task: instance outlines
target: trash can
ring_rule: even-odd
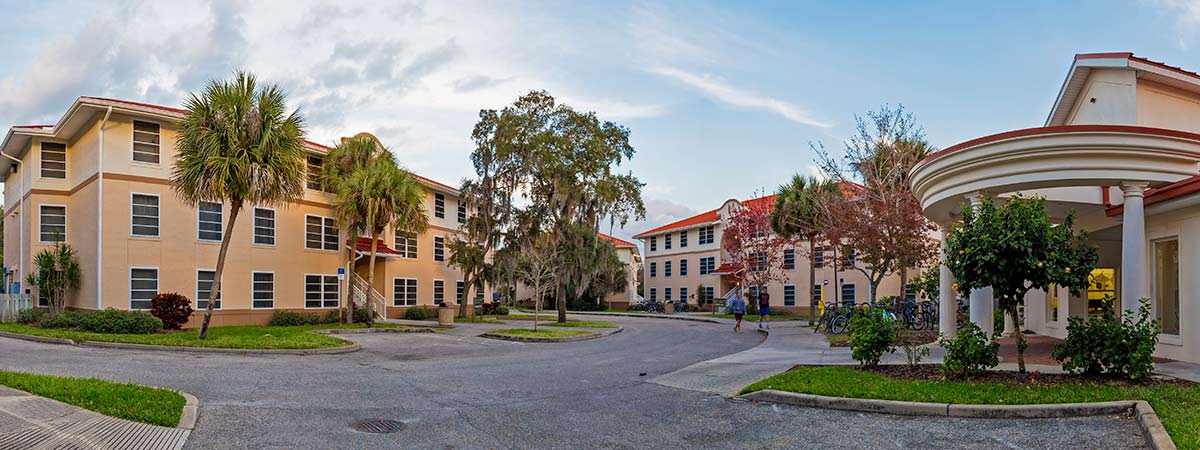
[[[455,312],[454,308],[446,305],[445,303],[440,303],[438,310],[438,324],[444,326],[453,325],[454,321]]]
[[[673,314],[675,311],[675,304],[671,302],[666,302],[664,305],[664,313],[669,314]]]

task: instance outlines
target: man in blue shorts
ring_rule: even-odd
[[[765,326],[768,331],[770,329],[769,324],[770,310],[769,295],[764,288],[759,295],[758,302],[760,319],[758,324],[761,330]]]

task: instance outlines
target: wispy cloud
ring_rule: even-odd
[[[1187,49],[1200,37],[1200,5],[1200,0],[1149,0],[1145,2],[1162,10],[1164,15],[1174,18],[1177,42],[1180,48]]]
[[[719,101],[736,107],[761,110],[775,113],[795,123],[821,128],[831,128],[835,124],[814,117],[803,108],[790,102],[762,95],[733,86],[714,76],[706,74],[697,74],[669,67],[648,68],[649,72],[679,81]]]

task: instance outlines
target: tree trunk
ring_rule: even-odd
[[[835,304],[840,305],[842,301],[839,286],[839,270],[840,263],[837,256],[837,247],[835,244],[832,249],[833,255],[833,270],[832,291],[831,295],[835,298]]]
[[[1017,348],[1018,369],[1021,374],[1026,372],[1024,357],[1025,343],[1019,319],[1019,314],[1016,302],[1012,301],[1009,306],[1009,313],[1014,325],[1015,337],[1014,337]]]
[[[902,302],[907,300],[907,294],[908,276],[907,269],[903,269],[900,271],[901,281],[900,292],[899,297]]]
[[[472,287],[477,281],[471,276],[466,276],[465,278],[462,299],[459,300],[459,312],[458,317],[463,318],[467,318],[467,300],[473,298],[470,296]]]
[[[535,305],[534,329],[535,333],[538,329],[538,326],[541,309],[542,295],[542,285],[535,285],[535,297],[537,297],[534,303]]]
[[[369,329],[373,324],[373,312],[371,308],[371,293],[374,289],[374,271],[377,253],[378,237],[379,233],[374,231],[372,226],[372,240],[370,257],[368,267],[369,265],[369,272],[367,282],[367,315],[366,325]]]
[[[810,288],[808,294],[810,298],[809,325],[812,326],[815,324],[815,316],[818,309],[818,299],[811,294],[816,290],[815,267],[814,263],[815,257],[813,254],[815,247],[815,239],[810,236],[809,243],[809,254],[810,252],[809,264],[810,268],[809,273]]]
[[[560,283],[558,289],[556,304],[558,311],[558,323],[566,323],[566,286]]]
[[[201,340],[206,339],[207,333],[215,303],[220,291],[222,274],[228,249],[231,241],[232,234],[236,220],[242,206],[241,201],[233,201],[231,204],[230,218],[227,224],[220,248],[213,281],[199,337]]]

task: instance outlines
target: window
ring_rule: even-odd
[[[440,262],[445,260],[445,242],[444,237],[438,236],[434,238],[434,260]]]
[[[59,143],[43,142],[41,145],[41,178],[66,179],[66,145]]]
[[[712,304],[714,300],[715,296],[715,288],[712,286],[704,286],[701,291],[703,296],[702,300],[704,304]]]
[[[484,290],[482,284],[478,284],[475,288],[474,305],[482,305],[484,301],[485,297]]]
[[[1054,284],[1048,285],[1047,296],[1047,321],[1058,322],[1059,300],[1058,286]]]
[[[783,270],[795,270],[795,249],[785,249],[783,255]]]
[[[209,270],[198,270],[196,278],[196,310],[202,310],[207,309],[208,300],[210,297],[215,278],[215,271]],[[221,309],[221,292],[219,287],[213,309]]]
[[[417,280],[409,278],[394,278],[393,295],[393,306],[415,306],[417,303]]]
[[[760,252],[754,252],[747,255],[750,260],[750,271],[756,272],[767,271],[767,254]]]
[[[307,178],[306,181],[306,187],[311,190],[328,191],[322,182],[321,183],[320,177],[323,167],[324,160],[322,156],[318,155],[308,155],[306,163]]]
[[[463,224],[466,222],[467,214],[467,209],[465,205],[460,201],[457,207],[457,221],[459,224]]]
[[[129,308],[132,310],[143,310],[150,309],[151,305],[151,301],[158,293],[158,268],[130,268],[130,301]]]
[[[222,204],[211,202],[200,202],[198,209],[198,239],[204,241],[222,241]]]
[[[679,276],[688,276],[688,259],[681,259],[679,262]]]
[[[711,257],[702,257],[699,259],[700,263],[700,275],[707,275],[716,270],[715,263],[715,257],[709,256]]]
[[[649,300],[653,302],[653,301],[657,301],[657,289],[655,288],[650,288],[649,291]]]
[[[402,257],[412,259],[417,258],[417,250],[418,246],[417,235],[414,233],[408,233],[397,230],[395,233],[395,249]]]
[[[254,231],[253,240],[254,244],[263,245],[275,245],[275,210],[271,209],[255,207],[254,212]]]
[[[752,286],[748,288],[749,293],[747,299],[746,297],[747,302],[757,302],[759,295],[759,290],[757,286]]]
[[[463,280],[456,280],[456,304],[462,304],[465,284]]]
[[[160,152],[160,124],[133,120],[133,140],[132,157],[134,161],[155,164],[159,164]]]
[[[1154,290],[1157,318],[1161,326],[1162,334],[1180,335],[1179,290],[1179,247],[1177,239],[1154,242],[1155,267]]]
[[[672,262],[670,261],[665,261],[664,264],[664,276],[667,277],[671,277],[672,273]]]
[[[783,301],[784,306],[795,306],[796,302],[796,290],[795,285],[788,284],[790,285],[784,285],[783,294]]]
[[[824,267],[824,249],[820,246],[815,246],[813,252],[813,256],[812,256],[814,268],[820,268]]]
[[[60,242],[66,240],[66,206],[58,205],[40,205],[39,209],[40,213],[39,218],[39,242]]]
[[[321,250],[338,250],[339,248],[337,227],[334,219],[319,216],[307,215],[305,217],[306,224],[305,233],[305,248]]]
[[[657,263],[652,261],[649,265],[650,269],[650,277],[656,277],[657,275]]]
[[[131,199],[131,233],[134,236],[151,237],[159,237],[159,197],[156,195],[134,193]]]
[[[657,249],[657,237],[651,237],[650,240],[650,251],[656,251]]]
[[[905,286],[905,301],[916,301],[917,294],[912,283],[910,283]]]
[[[433,303],[436,305],[444,302],[444,280],[434,280],[433,285]]]
[[[664,249],[669,251],[672,247],[672,235],[668,234],[664,236]]]
[[[252,309],[271,309],[274,305],[274,272],[252,272]]]
[[[679,300],[682,301],[686,302],[689,300],[688,297],[688,288],[686,287],[680,287],[679,290]]]
[[[843,254],[846,258],[846,267],[852,267],[856,265],[857,261],[856,262],[857,252],[853,247],[847,246],[843,246]]]
[[[680,240],[679,238],[680,243],[679,247],[684,248],[688,246],[688,231],[681,231],[680,234]]]
[[[305,308],[336,308],[339,304],[339,281],[337,275],[321,275],[305,275]]]
[[[664,289],[664,298],[663,296],[664,301],[671,301],[672,299],[672,288],[668,287],[667,287],[665,288]]]
[[[842,284],[841,289],[841,299],[843,303],[847,302],[852,303],[856,301],[855,290],[855,284]]]
[[[823,298],[823,291],[822,286],[818,284],[814,284],[812,287],[811,296],[811,300],[812,304],[818,304],[822,302]]]
[[[702,245],[714,243],[714,226],[707,226],[709,227],[700,228],[699,233],[698,244]]]
[[[440,218],[445,218],[445,198],[444,194],[440,193],[435,193],[435,204],[434,209],[435,217]]]

